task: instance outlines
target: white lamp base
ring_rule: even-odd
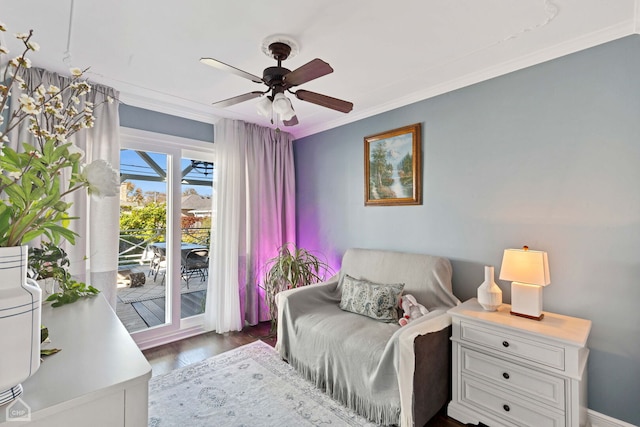
[[[536,320],[541,320],[545,316],[542,312],[542,305],[543,286],[528,284],[513,281],[511,287],[511,310],[510,314]]]

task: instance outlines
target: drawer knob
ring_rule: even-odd
[[[510,345],[508,341],[503,341],[502,344],[505,348],[509,347],[509,345]]]
[[[505,372],[502,375],[504,379],[509,379],[510,377],[509,373]]]
[[[504,406],[503,404],[503,409],[507,412],[511,411],[510,410],[510,409],[509,405],[505,404]]]

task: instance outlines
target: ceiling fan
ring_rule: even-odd
[[[289,99],[285,95],[285,91],[294,94],[298,99],[338,111],[345,113],[351,112],[353,103],[302,89],[292,90],[294,87],[331,73],[334,71],[330,65],[322,60],[317,58],[292,71],[282,66],[282,61],[293,56],[297,51],[297,46],[294,41],[280,36],[268,38],[263,42],[263,52],[276,60],[278,65],[264,69],[262,78],[229,65],[213,58],[200,58],[202,63],[250,80],[255,83],[264,84],[269,87],[264,91],[254,91],[213,103],[213,105],[224,108],[255,98],[268,95],[257,104],[258,113],[268,118],[273,122],[273,115],[277,114],[286,126],[293,126],[299,123]]]

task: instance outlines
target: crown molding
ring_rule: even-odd
[[[560,44],[522,56],[516,59],[504,62],[452,80],[414,92],[409,95],[372,108],[353,113],[347,116],[311,127],[306,128],[298,134],[297,138],[301,138],[360,120],[449,92],[522,69],[621,38],[638,32],[638,13],[632,19],[597,31],[583,36],[572,39]],[[640,4],[640,0],[636,0],[636,5]]]
[[[634,15],[629,20],[527,55],[456,78],[443,83],[412,92],[411,94],[365,110],[353,111],[349,114],[334,120],[327,121],[315,126],[305,127],[294,133],[297,140],[301,138],[361,120],[477,83],[589,48],[626,36],[640,33],[640,0],[634,0]],[[255,122],[255,118],[187,100],[182,98],[137,87],[125,85],[120,91],[120,101],[127,105],[211,124],[215,124],[220,118],[225,118]],[[118,82],[121,87],[123,82]]]
[[[214,124],[219,118],[214,113],[213,108],[179,98],[167,95],[157,96],[149,96],[131,92],[121,89],[119,98],[120,102],[127,105],[176,116],[206,123]]]

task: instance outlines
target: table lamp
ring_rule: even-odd
[[[506,249],[504,252],[499,279],[503,280],[512,281],[511,290],[511,314],[531,319],[540,320],[545,316],[542,312],[543,300],[543,287],[550,283],[550,277],[547,252],[530,250],[526,245],[521,249]]]

